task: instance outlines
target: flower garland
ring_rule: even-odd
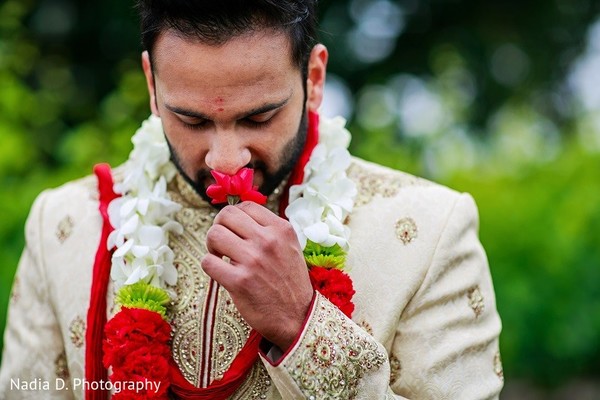
[[[105,368],[112,368],[111,381],[124,389],[114,394],[114,398],[167,399],[169,384],[169,365],[172,361],[169,344],[171,329],[166,320],[166,306],[176,295],[171,289],[177,282],[177,271],[173,265],[174,255],[168,244],[169,233],[182,234],[183,228],[175,219],[175,213],[182,207],[170,199],[166,189],[167,183],[176,175],[176,169],[170,160],[170,152],[165,139],[160,118],[151,115],[133,137],[134,148],[130,155],[123,181],[114,187],[115,193],[122,195],[108,205],[109,220],[114,229],[107,239],[108,250],[116,248],[112,256],[111,276],[117,288],[116,303],[122,308],[106,323],[103,361]],[[344,127],[345,121],[339,117],[331,120],[322,119],[319,125],[320,137],[304,169],[304,178],[302,184],[291,186],[289,191],[290,201],[285,213],[296,233],[302,247],[312,285],[350,318],[354,308],[352,298],[354,291],[350,277],[343,271],[350,232],[344,221],[352,210],[357,189],[345,172],[350,164],[350,155],[347,149],[351,136]],[[207,190],[214,203],[227,202],[234,203],[239,199],[264,203],[265,198],[252,185],[254,171],[244,168],[232,177],[212,170],[216,183]],[[129,389],[117,382],[150,382],[160,389],[154,391]]]
[[[112,255],[111,277],[117,288],[116,303],[122,308],[106,323],[103,347],[103,363],[106,368],[112,368],[111,382],[121,389],[113,395],[114,399],[167,399],[170,382],[169,366],[171,359],[170,340],[171,328],[166,319],[166,306],[176,294],[167,287],[176,285],[177,271],[173,264],[174,254],[168,245],[169,232],[181,234],[184,228],[173,218],[181,206],[170,199],[165,186],[176,175],[176,168],[170,161],[170,152],[163,134],[161,120],[152,114],[132,138],[134,147],[126,166],[126,174],[122,182],[115,185],[114,191],[121,195],[109,203],[108,212],[110,222],[114,229],[108,237],[107,244],[108,249],[117,248]],[[139,382],[143,384],[130,389],[124,382]]]
[[[343,223],[352,211],[357,190],[354,182],[347,177],[346,172],[351,162],[351,156],[347,149],[350,142],[350,134],[345,128],[345,120],[339,116],[333,119],[320,118],[319,127],[319,142],[313,150],[305,167],[303,183],[290,187],[290,205],[285,209],[285,214],[295,231],[303,251],[309,270],[309,275],[314,288],[320,292],[350,318],[355,306],[351,301],[354,291],[350,277],[344,271],[346,255],[349,245],[350,229]]]

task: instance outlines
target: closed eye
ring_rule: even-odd
[[[271,111],[253,115],[246,117],[239,121],[243,123],[250,127],[257,128],[267,127],[272,122],[275,115],[277,114],[278,110],[271,110]]]
[[[266,120],[256,120],[252,118],[246,118],[240,121],[242,122],[242,123],[250,127],[255,128],[262,128],[266,127],[270,125],[272,121],[272,117]]]
[[[201,129],[206,127],[208,124],[208,120],[202,119],[197,122],[187,122],[182,119],[180,119],[181,122],[184,127],[188,129],[195,130]]]
[[[208,119],[183,116],[178,116],[179,120],[184,127],[188,129],[196,130],[201,129],[206,127],[210,121]]]

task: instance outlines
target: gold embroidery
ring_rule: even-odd
[[[211,225],[215,215],[210,208],[178,174],[175,180],[174,190],[170,193],[172,200],[182,204],[183,208],[176,214],[176,220],[182,224],[185,232],[181,235],[171,235],[169,243],[175,254],[174,264],[178,273],[177,287],[173,288],[176,294],[176,299],[168,310],[168,316],[172,329],[172,354],[184,377],[194,385],[199,386],[200,363],[203,358],[201,339],[201,331],[202,311],[209,279],[200,266],[200,261],[206,253],[206,234]]]
[[[390,367],[390,383],[393,383],[392,384],[396,382],[400,376],[401,369],[401,365],[400,361],[395,355],[391,355],[389,359]]]
[[[69,379],[69,372],[66,355],[65,351],[64,350],[60,353],[59,353],[54,362],[55,366],[55,373],[58,378],[65,380]]]
[[[401,187],[419,185],[427,185],[427,181],[399,171],[388,170],[390,172],[373,172],[355,162],[353,162],[347,171],[347,176],[357,184],[357,195],[355,199],[355,207],[359,207],[368,204],[374,197],[378,195],[385,198],[393,197],[397,194]]]
[[[402,241],[403,244],[406,245],[416,239],[418,232],[417,226],[414,220],[411,218],[405,217],[407,218],[402,218],[397,221],[395,225],[396,235],[397,238]]]
[[[503,370],[503,368],[500,353],[501,352],[497,351],[494,356],[494,362],[493,360],[494,367],[494,371],[501,381],[504,381]]]
[[[372,326],[366,321],[364,320],[359,323],[359,326],[363,328],[369,335],[373,336],[373,331]]]
[[[310,399],[350,399],[356,397],[358,382],[365,374],[378,369],[386,361],[386,356],[373,339],[355,326],[340,313],[338,309],[318,294],[315,314],[308,326],[307,331],[298,348],[289,360],[285,362],[287,371],[297,384],[306,397]]]
[[[71,235],[74,227],[74,223],[71,217],[67,215],[60,221],[58,225],[55,233],[57,238],[61,244],[65,242]]]
[[[210,280],[200,266],[200,261],[206,253],[206,236],[218,211],[204,201],[186,181],[178,174],[169,186],[170,198],[184,207],[174,217],[184,228],[183,234],[170,236],[169,243],[175,254],[174,264],[178,273],[177,286],[172,288],[177,295],[168,310],[167,315],[172,328],[172,352],[174,360],[187,380],[196,386],[201,384],[201,362],[208,356],[204,352],[209,350],[202,346],[203,331],[202,324],[204,317],[206,298]],[[240,315],[227,292],[219,287],[218,300],[214,315],[214,323],[210,364],[210,381],[221,378],[246,342],[250,332],[250,328]],[[260,366],[255,366],[246,381],[232,399],[258,399],[265,395],[271,383],[264,366],[260,362]],[[268,209],[277,210],[280,190],[276,190],[274,194],[268,197]]]
[[[185,378],[191,383],[197,386],[199,385],[198,376],[200,367],[201,353],[201,346],[199,334],[200,330],[200,324],[195,320],[190,320],[185,323],[177,320],[178,324],[172,323],[173,330],[172,350],[173,357]]]
[[[261,361],[258,361],[254,366],[245,382],[242,385],[232,396],[229,400],[245,400],[266,399],[268,390],[270,389],[271,383],[270,377]]]
[[[221,288],[219,295],[220,302],[217,309],[219,317],[215,323],[215,336],[217,340],[213,341],[213,353],[212,364],[216,379],[220,379],[230,366],[234,358],[242,349],[250,333],[250,327],[243,319],[235,307],[229,295],[225,290]]]
[[[80,316],[76,316],[72,321],[69,327],[70,339],[74,346],[78,348],[82,347],[84,343],[85,333],[85,322]]]
[[[484,310],[485,306],[484,299],[478,286],[477,286],[469,290],[468,295],[469,305],[474,311],[476,317],[479,317]]]

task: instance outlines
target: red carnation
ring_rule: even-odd
[[[343,272],[337,269],[330,269],[314,266],[309,269],[310,280],[314,289],[318,291],[332,303],[338,307],[342,312],[350,318],[354,309],[354,305],[352,302],[352,298],[355,292],[351,278]]]
[[[170,336],[170,326],[162,318],[158,313],[143,309],[123,307],[115,316],[108,321],[105,327],[105,339],[103,344],[104,356],[103,362],[107,368],[110,365],[121,365],[124,361],[125,355],[134,350],[140,347],[153,345],[157,343],[168,343]]]
[[[106,368],[112,367],[111,382],[155,382],[159,383],[158,391],[150,390],[131,391],[126,389],[115,394],[115,399],[165,399],[169,385],[169,364],[171,357],[169,343],[171,329],[169,325],[158,313],[143,309],[123,307],[105,326],[105,339],[103,343],[104,358],[103,363]]]
[[[266,203],[267,197],[262,194],[257,190],[259,186],[253,186],[254,169],[249,168],[243,168],[233,175],[228,175],[214,170],[210,171],[216,182],[208,187],[206,191],[207,195],[212,199],[212,204],[218,204],[227,202],[234,205],[238,200],[245,201],[250,201],[262,204]]]
[[[113,368],[113,373],[110,378],[112,383],[121,382],[141,382],[145,384],[141,390],[124,388],[114,399],[127,399],[135,396],[145,399],[166,399],[166,395],[170,384],[169,379],[169,364],[170,350],[168,346],[156,345],[153,347],[142,347],[128,354],[125,364],[118,368]],[[152,386],[147,385],[146,382],[153,382]],[[165,357],[165,349],[168,354]],[[158,388],[155,387],[158,382]]]

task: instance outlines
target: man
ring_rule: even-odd
[[[137,361],[136,381],[146,383],[145,373],[163,376],[156,390],[134,388],[128,393],[191,398],[272,399],[401,399],[497,399],[503,381],[498,348],[500,327],[487,261],[477,237],[477,212],[470,196],[354,158],[344,165],[344,149],[334,144],[345,134],[336,122],[318,120],[317,113],[323,98],[328,49],[314,42],[314,1],[186,1],[160,2],[145,0],[139,2],[144,48],[142,64],[147,81],[153,116],[140,132],[159,141],[148,144],[137,133],[131,161],[109,174],[99,173],[100,195],[96,178],[86,178],[43,193],[34,204],[26,227],[27,245],[16,275],[6,332],[0,384],[1,398],[102,398],[107,365],[111,370],[115,397],[129,383],[118,366]],[[137,348],[117,357],[112,351],[128,324],[113,328],[132,282],[161,289],[171,297],[158,326],[168,321],[170,366],[167,374],[162,358],[139,356]],[[249,186],[269,196],[266,208],[249,201],[233,205],[212,207],[206,191],[216,176],[233,182],[247,166],[255,170]],[[313,272],[320,265],[325,272],[342,268],[337,286],[346,272],[353,283],[328,296]],[[112,247],[112,283],[99,283],[102,257]],[[165,138],[176,173],[157,160]],[[337,165],[344,169],[325,174],[331,179],[321,186],[306,181]],[[137,263],[153,249],[158,249],[151,267]],[[107,182],[114,177],[117,193],[106,195]],[[307,249],[330,249],[310,259]],[[343,183],[339,197],[327,186]],[[311,208],[310,195],[326,206]],[[144,176],[155,176],[145,191]],[[139,220],[152,217],[157,222],[151,226]],[[287,219],[275,214],[279,203]],[[319,220],[306,223],[314,211]],[[109,216],[115,232],[106,229]],[[137,309],[152,309],[147,301]],[[127,349],[133,340],[120,343]],[[332,143],[333,151],[322,150]]]

